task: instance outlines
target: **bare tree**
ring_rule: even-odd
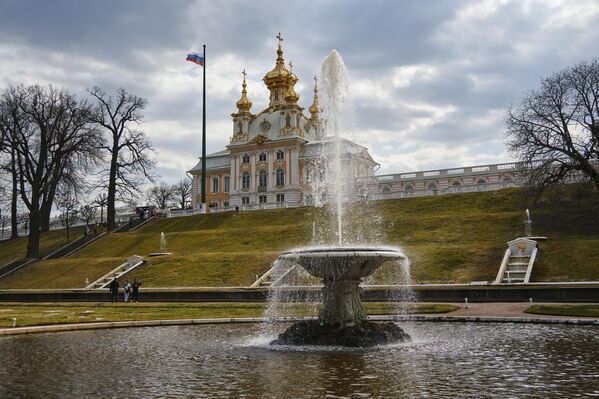
[[[153,150],[151,143],[143,132],[132,129],[132,127],[140,124],[143,119],[143,110],[148,102],[144,99],[128,93],[125,89],[119,89],[114,97],[108,95],[97,86],[89,90],[90,95],[96,99],[96,106],[93,120],[107,132],[109,139],[107,144],[102,147],[107,153],[109,158],[108,166],[102,171],[106,177],[105,184],[107,188],[107,219],[108,229],[113,229],[116,225],[116,216],[115,207],[116,199],[139,196],[139,187],[147,180],[154,181],[151,172],[154,166],[154,162],[150,157]]]
[[[174,187],[163,182],[159,184],[151,187],[148,191],[148,198],[151,203],[160,209],[165,209],[172,203],[174,196]]]
[[[77,207],[79,203],[76,197],[70,192],[60,193],[58,197],[57,205],[61,213],[59,217],[62,223],[66,228],[67,242],[70,242],[70,228],[78,219],[78,214]]]
[[[4,239],[4,235],[5,227],[10,223],[11,219],[9,214],[7,214],[6,209],[0,209],[0,226],[1,228],[0,239]]]
[[[27,251],[27,258],[39,258],[39,243],[40,231],[45,229],[56,193],[60,185],[70,189],[78,188],[78,182],[91,163],[97,161],[98,148],[101,143],[101,136],[89,120],[91,107],[84,102],[78,102],[74,96],[64,90],[57,90],[51,87],[45,88],[36,85],[27,87],[21,86],[8,88],[2,95],[2,108],[8,110],[8,123],[4,123],[8,128],[11,144],[14,148],[15,165],[17,169],[20,198],[29,211],[29,233]]]
[[[19,181],[19,173],[16,160],[17,153],[15,128],[16,129],[15,119],[20,114],[18,110],[18,103],[11,99],[11,93],[13,89],[6,90],[0,99],[0,153],[4,154],[5,158],[0,166],[1,170],[9,174],[11,179],[11,206],[10,208],[11,214],[10,218],[11,222],[11,239],[18,238],[18,213]]]
[[[79,212],[78,214],[80,219],[84,222],[86,226],[89,226],[90,222],[92,222],[95,220],[97,213],[97,208],[91,205],[86,205],[81,207],[80,206]]]
[[[524,163],[527,182],[529,186],[540,190],[561,183],[581,181],[591,181],[599,192],[599,62],[595,60],[591,62],[584,62],[554,74],[542,80],[540,89],[530,91],[518,106],[509,108],[507,119],[508,150]]]
[[[181,209],[186,209],[191,203],[192,188],[192,184],[190,179],[182,179],[172,186],[173,192],[173,196],[176,202]]]
[[[104,209],[107,205],[107,196],[105,193],[101,193],[96,196],[96,197],[93,202],[93,204],[100,208],[100,223],[103,224],[104,222]]]

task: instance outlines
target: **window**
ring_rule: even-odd
[[[267,197],[266,195],[263,195],[259,196],[259,203],[262,204],[263,204],[267,202]]]
[[[277,194],[276,197],[276,201],[277,203],[281,203],[285,201],[285,197],[284,194]]]
[[[214,200],[212,200],[209,205],[210,208],[217,208],[218,206],[218,201]]]
[[[242,123],[240,121],[238,124],[238,133],[242,133],[243,127]]]
[[[428,191],[432,192],[433,195],[437,195],[437,192],[438,188],[436,183],[429,183],[426,188]]]
[[[266,162],[267,156],[265,155],[267,154],[263,152],[259,154],[259,162]]]
[[[223,203],[223,207],[228,208],[229,206],[229,201],[227,200],[226,199]]]
[[[223,179],[223,191],[225,192],[229,192],[230,190],[230,178],[229,176],[225,176]]]
[[[244,197],[242,197],[242,205],[249,205],[250,201],[250,198],[246,196]]]
[[[291,127],[291,118],[288,114],[286,117],[286,127]]]
[[[461,184],[461,182],[459,181],[453,181],[451,184],[451,186],[460,186]]]
[[[283,150],[279,150],[278,152],[277,150],[276,156],[276,160],[284,160],[284,152]]]
[[[390,193],[392,192],[390,187],[389,186],[385,186],[383,189],[383,194],[384,196],[388,196],[392,194]]]
[[[242,157],[242,163],[245,164],[249,164],[250,162],[250,156],[248,154],[244,154]]]
[[[479,185],[485,184],[487,183],[486,180],[481,178],[480,180],[479,178],[476,184]]]
[[[404,187],[404,191],[407,193],[413,193],[414,189],[415,188],[411,185],[407,185]]]
[[[211,180],[212,184],[211,185],[211,192],[214,193],[218,193],[219,189],[219,178],[217,177],[213,177]]]
[[[262,188],[265,188],[267,185],[267,174],[266,170],[262,169],[259,173],[259,177],[258,186]]]
[[[284,171],[280,168],[276,171],[276,186],[284,186],[285,184],[285,175]]]
[[[250,174],[246,171],[242,173],[241,180],[242,189],[249,189],[250,185]]]

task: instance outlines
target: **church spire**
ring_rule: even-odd
[[[252,106],[252,102],[248,99],[247,95],[246,86],[246,78],[247,74],[245,70],[245,69],[242,71],[243,79],[241,97],[236,103],[239,113],[249,113],[249,111]]]
[[[285,94],[285,100],[291,104],[295,104],[299,100],[299,96],[294,89],[294,86],[298,79],[293,73],[292,71],[293,67],[293,64],[290,60],[289,65],[289,75],[288,88]]]
[[[314,79],[314,93],[313,102],[311,106],[309,107],[309,111],[311,114],[311,120],[316,121],[319,119],[320,110],[318,96],[317,77],[315,74]]]
[[[285,97],[291,78],[292,80],[291,73],[287,69],[284,62],[282,45],[283,39],[280,33],[276,36],[278,40],[277,57],[275,67],[264,76],[263,80],[270,92],[270,100],[269,107],[277,107],[285,105]]]

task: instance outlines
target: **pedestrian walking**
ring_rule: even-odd
[[[129,302],[129,297],[131,290],[131,285],[129,281],[130,280],[126,280],[124,287],[124,301],[125,303]]]
[[[134,281],[132,285],[132,301],[137,302],[138,302],[139,294],[139,287],[141,286],[141,282],[138,282],[135,278]]]
[[[111,302],[118,302],[118,294],[119,284],[116,278],[114,278],[110,284],[109,287],[111,295]]]

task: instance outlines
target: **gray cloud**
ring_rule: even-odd
[[[258,113],[268,100],[260,78],[274,65],[277,32],[283,32],[286,61],[293,60],[300,83],[301,106],[309,106],[312,96],[312,76],[320,70],[320,63],[333,47],[341,52],[354,83],[355,138],[370,146],[373,155],[385,163],[381,170],[388,172],[510,160],[503,147],[503,113],[508,104],[517,102],[526,90],[537,86],[540,78],[580,60],[597,57],[599,6],[595,1],[564,2],[482,0],[478,2],[445,0],[423,2],[411,1],[350,1],[282,2],[278,1],[244,2],[129,0],[104,2],[4,0],[0,17],[0,88],[19,82],[40,82],[66,87],[84,97],[86,88],[98,85],[109,91],[122,87],[149,100],[144,127],[159,152],[159,172],[165,180],[174,181],[194,165],[200,152],[201,110],[200,70],[183,61],[187,50],[201,51],[201,44],[208,44],[208,152],[220,150],[227,142],[231,130],[230,115],[239,96],[241,69],[249,70],[248,92]]]

